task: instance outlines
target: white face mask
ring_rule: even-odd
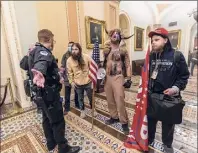
[[[68,51],[71,52],[72,50],[71,46],[68,46]]]

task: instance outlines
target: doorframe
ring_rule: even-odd
[[[15,91],[17,101],[18,101],[20,106],[23,108],[29,107],[33,105],[32,104],[29,99],[26,95],[24,90],[23,81],[25,78],[25,72],[19,67],[20,60],[23,56],[22,49],[20,43],[19,33],[18,29],[17,20],[15,14],[14,1],[2,1],[1,4],[1,8],[2,12],[1,16],[2,20],[1,24],[5,25],[4,26],[4,30],[3,28],[5,35],[5,39],[10,41],[6,41],[7,43],[8,50],[10,57],[12,65],[13,72],[16,82],[14,86],[16,89],[12,90]]]

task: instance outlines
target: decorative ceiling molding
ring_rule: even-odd
[[[179,1],[174,3],[173,3],[168,7],[165,9],[164,9],[163,13],[162,11],[160,15],[159,13],[159,17],[160,21],[165,17],[171,14],[170,13],[170,12],[174,12],[175,10],[180,8],[181,7],[185,8],[185,9],[181,10],[182,12],[180,13],[185,12],[187,11],[185,10],[186,9],[189,9],[190,6],[192,9],[192,6],[196,6],[197,4],[197,2],[195,1],[189,1],[191,2],[187,1]],[[187,8],[184,7],[188,6],[188,8]]]
[[[150,2],[148,1],[144,1],[145,4],[151,12],[152,14],[153,20],[153,24],[158,23],[158,15],[159,17],[158,12],[156,5],[154,5]]]
[[[172,5],[170,4],[156,4],[157,10],[158,8],[158,13],[160,14],[162,12],[170,6]]]

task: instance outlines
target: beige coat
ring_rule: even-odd
[[[82,68],[81,70],[78,64],[78,61],[75,60],[71,57],[68,58],[67,62],[66,66],[67,64],[68,78],[70,83],[74,82],[77,85],[83,85],[87,84],[91,81],[88,76],[89,74],[89,66],[91,62],[91,57],[87,56],[89,55],[83,54],[82,55],[82,56],[85,62],[85,65],[82,71]]]

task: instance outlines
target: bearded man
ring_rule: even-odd
[[[67,68],[66,64],[67,60],[71,55],[72,50],[71,47],[74,42],[69,42],[68,44],[68,48],[67,52],[63,55],[61,63],[61,68],[63,71],[64,80],[65,82],[64,81],[65,87],[65,103],[64,108],[65,106],[64,114],[66,115],[70,110],[70,104],[71,88],[71,84],[69,84]],[[74,88],[74,95],[75,107],[79,108],[78,102],[78,98],[76,90]]]
[[[106,43],[105,41],[105,47],[103,52],[104,54],[104,66],[106,70],[106,76],[105,87],[104,87],[107,99],[108,107],[110,114],[110,119],[106,121],[106,124],[109,125],[120,121],[124,133],[127,134],[129,133],[127,110],[126,112],[124,97],[125,99],[124,91],[124,87],[126,88],[130,88],[132,82],[131,79],[131,70],[130,61],[127,49],[126,50],[126,45],[123,39],[127,39],[131,37],[124,37],[119,29],[114,29],[109,32],[106,30],[107,33],[110,38]],[[126,77],[126,82],[125,80]]]
[[[75,88],[78,95],[79,109],[80,107],[81,112],[80,116],[81,118],[85,118],[86,116],[84,108],[84,91],[86,91],[89,101],[91,109],[92,107],[92,92],[91,83],[92,83],[89,77],[88,78],[89,72],[89,66],[91,63],[91,57],[90,57],[87,55],[82,53],[82,49],[80,44],[78,43],[73,43],[71,47],[72,49],[72,55],[68,58],[67,63],[68,76],[69,82]],[[95,117],[97,114],[95,110],[94,115]]]

